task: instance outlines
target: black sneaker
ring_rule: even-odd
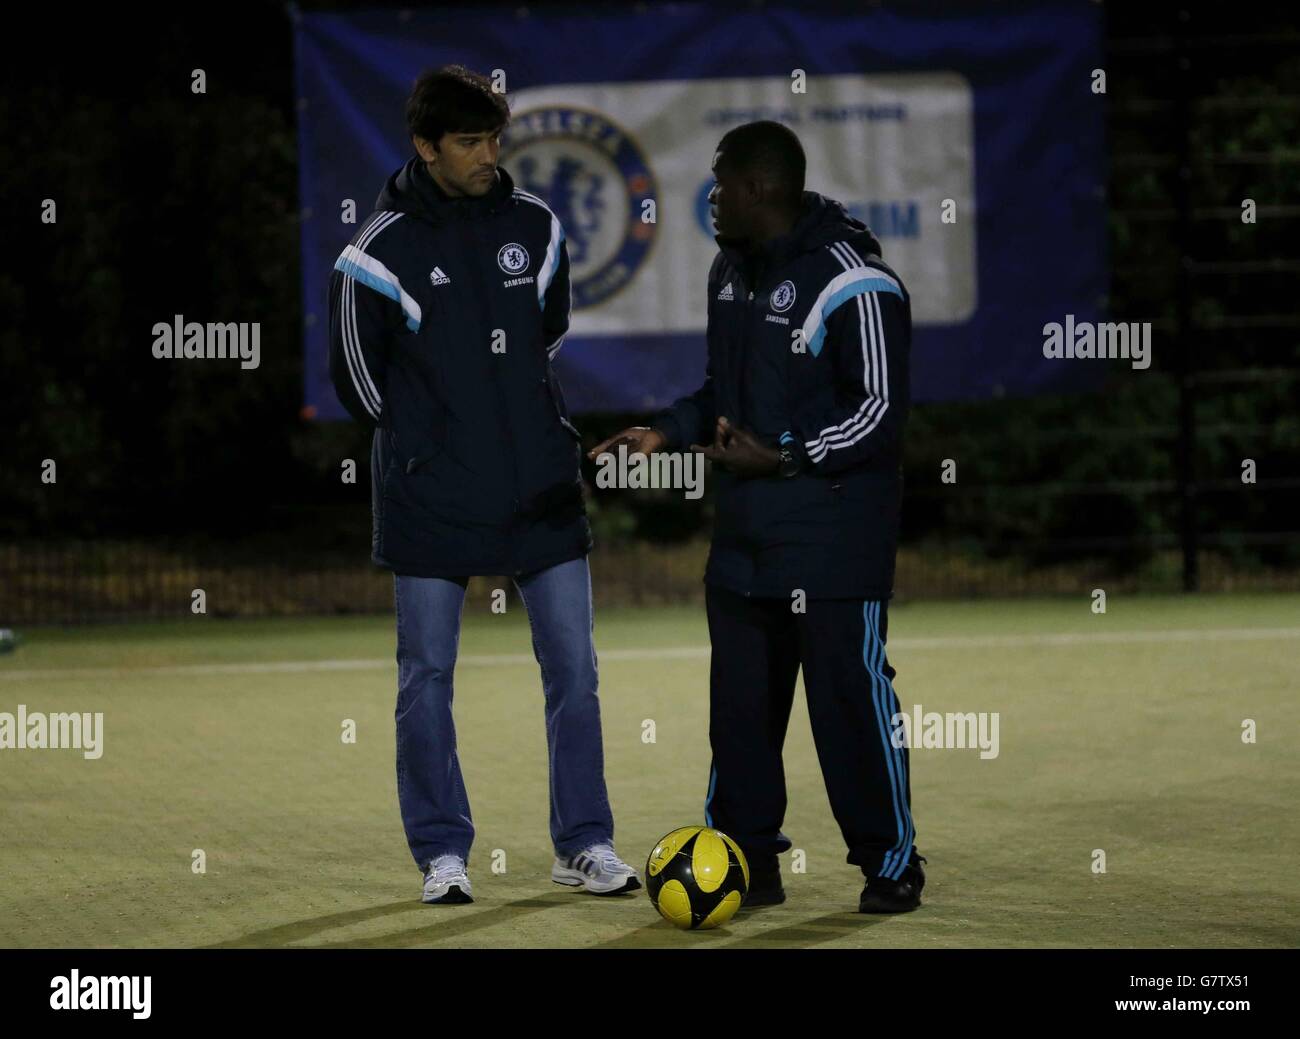
[[[780,876],[779,863],[775,860],[770,863],[751,864],[749,889],[742,902],[741,909],[783,903],[786,899]]]
[[[921,893],[925,883],[925,874],[921,864],[928,860],[914,852],[908,864],[904,867],[899,878],[895,880],[876,875],[868,877],[860,898],[858,911],[862,913],[896,913],[912,911],[921,905]]]

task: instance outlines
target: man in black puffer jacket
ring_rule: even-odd
[[[912,823],[908,747],[896,737],[899,706],[885,649],[901,499],[901,443],[909,401],[910,297],[898,276],[882,261],[877,239],[836,201],[803,189],[806,161],[798,136],[781,124],[763,120],[729,130],[717,147],[711,200],[719,248],[708,277],[707,375],[701,388],[656,416],[653,427],[628,428],[592,450],[592,457],[622,442],[634,453],[697,448],[714,462],[715,524],[705,578],[710,643],[710,740],[713,753],[704,819],[736,839],[750,860],[752,882],[745,906],[784,901],[777,856],[792,845],[781,829],[786,807],[782,749],[798,674],[802,667],[812,731],[832,808],[853,863],[866,875],[859,911],[887,913],[916,909],[925,880]]]
[[[613,822],[605,788],[588,556],[592,544],[582,496],[578,440],[551,365],[570,323],[569,264],[561,224],[542,199],[514,187],[508,172],[497,167],[500,134],[509,121],[508,105],[486,79],[457,65],[422,74],[407,103],[408,130],[417,153],[389,178],[372,213],[339,256],[329,286],[331,378],[350,415],[372,427],[373,559],[394,572],[398,637],[397,770],[399,801],[410,850],[424,873],[423,902],[471,902],[467,863],[474,832],[458,761],[451,710],[452,681],[465,588],[472,575],[506,575],[514,579],[529,616],[544,688],[551,769],[551,835],[556,853],[552,880],[600,894],[636,889],[640,880],[612,848]]]

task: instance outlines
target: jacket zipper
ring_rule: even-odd
[[[752,282],[742,272],[742,280],[746,280],[746,292],[745,317],[740,345],[740,377],[738,381],[738,411],[744,411],[747,403],[745,395],[750,375],[744,366],[757,340],[757,331],[754,327],[755,297],[760,275],[757,264],[751,261],[750,271]],[[737,424],[743,426],[748,419],[747,413],[737,416]]]
[[[757,277],[751,285],[742,270],[740,275],[746,291],[745,317],[737,353],[739,362],[736,367],[737,375],[737,411],[742,412],[746,403],[745,396],[748,374],[744,363],[749,351],[749,344],[753,322],[755,290]],[[735,421],[737,426],[744,426],[744,418],[738,413]],[[744,593],[747,598],[752,597],[752,588]]]
[[[518,461],[515,450],[515,444],[508,403],[498,365],[505,362],[501,355],[494,355],[491,361],[491,377],[497,393],[506,435],[512,480],[511,491],[513,510],[509,523],[506,541],[507,571],[515,576],[519,575],[515,562],[515,528],[520,514]],[[492,328],[490,307],[487,303],[490,281],[485,286],[479,262],[483,252],[480,240],[483,236],[481,222],[475,221],[469,224],[469,235],[472,245],[470,266],[474,269],[484,328]],[[506,343],[507,352],[510,344]]]

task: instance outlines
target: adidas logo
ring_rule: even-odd
[[[732,283],[727,283],[719,293],[716,298],[720,301],[729,301],[734,300],[734,295]]]
[[[430,277],[432,285],[442,285],[450,283],[450,278],[443,273],[440,267],[436,266],[430,273]]]

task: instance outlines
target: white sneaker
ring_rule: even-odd
[[[453,854],[445,854],[432,859],[425,871],[422,901],[429,904],[464,904],[473,902],[472,893],[465,862],[460,856]]]
[[[637,872],[619,858],[610,844],[600,843],[591,846],[566,859],[557,857],[552,869],[552,881],[569,886],[583,886],[587,892],[604,895],[635,891],[641,887]]]

